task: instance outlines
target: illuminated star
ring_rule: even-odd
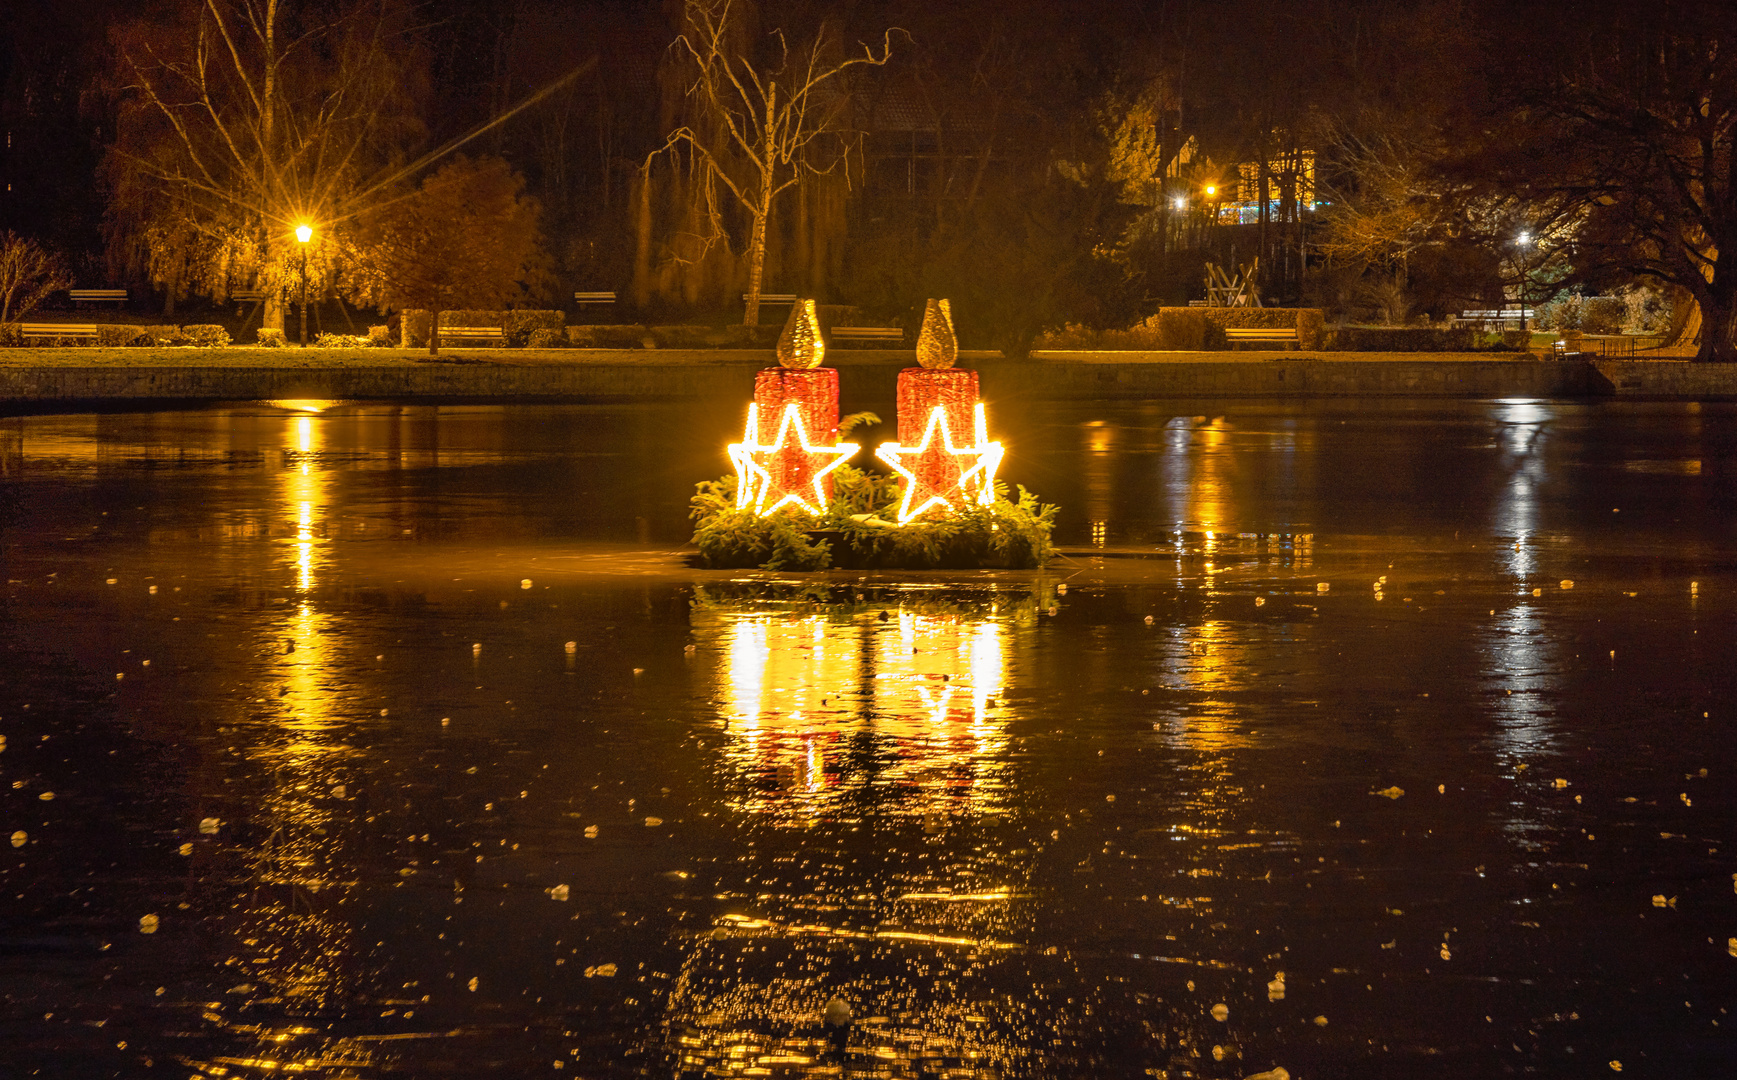
[[[955,445],[944,407],[938,406],[932,409],[922,440],[916,447],[904,447],[897,444],[882,444],[876,449],[877,456],[905,478],[904,493],[898,515],[898,524],[905,524],[934,507],[953,512],[955,508],[948,498],[957,494],[964,502],[975,501],[981,505],[990,505],[994,499],[994,477],[1003,453],[1001,444],[987,440],[985,406],[979,402],[975,408],[976,445],[961,447]],[[958,480],[943,487],[923,479],[899,460],[909,456],[924,464],[950,462],[962,468]],[[966,458],[972,459],[969,469],[964,467]]]
[[[811,442],[802,419],[800,402],[786,404],[774,441],[766,445],[758,442],[758,404],[750,405],[743,440],[728,447],[738,475],[737,507],[766,516],[790,504],[815,515],[824,513],[827,500],[823,480],[858,451],[859,446],[851,442],[822,447]],[[793,456],[802,458],[801,467],[794,470],[798,475],[807,474],[808,482],[780,490],[769,466]],[[795,455],[791,440],[793,431],[800,453]],[[832,460],[820,464],[829,455]]]

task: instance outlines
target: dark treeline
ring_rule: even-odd
[[[0,29],[0,225],[63,255],[80,285],[125,284],[171,308],[222,297],[237,281],[269,288],[281,279],[289,218],[310,215],[322,226],[321,289],[346,290],[349,225],[418,184],[457,139],[464,156],[504,158],[540,209],[541,256],[520,284],[523,302],[568,307],[574,290],[615,290],[619,318],[740,321],[749,286],[857,306],[869,318],[910,321],[926,296],[951,295],[966,338],[1016,349],[1065,324],[1115,328],[1205,294],[1205,264],[1252,269],[1264,303],[1326,307],[1335,319],[1399,323],[1575,293],[1649,292],[1657,307],[1702,320],[1703,357],[1732,357],[1737,271],[1718,263],[1736,233],[1737,35],[1726,4],[1609,0],[1566,7],[1485,0],[1290,0],[1150,3],[810,0],[92,0],[25,4]],[[258,151],[213,148],[262,125],[270,134]],[[296,45],[277,58],[255,31],[263,19]],[[282,106],[257,104],[269,69]]]

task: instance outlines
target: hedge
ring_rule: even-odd
[[[441,326],[498,327],[503,329],[502,342],[506,347],[521,348],[526,346],[532,331],[539,329],[561,330],[565,323],[565,313],[559,310],[527,309],[500,310],[455,309],[441,311]],[[403,348],[427,348],[430,322],[429,312],[422,310],[404,310],[401,315],[401,338]]]
[[[1339,351],[1375,352],[1449,352],[1474,351],[1478,343],[1478,333],[1473,327],[1410,327],[1340,326],[1328,331],[1323,349]]]
[[[649,333],[648,327],[636,324],[571,326],[566,328],[566,338],[572,346],[580,348],[636,349],[642,347]]]
[[[1320,349],[1325,324],[1324,311],[1312,308],[1166,307],[1136,326],[1123,330],[1092,331],[1074,326],[1044,336],[1039,345],[1043,348],[1080,348],[1202,351],[1228,348],[1225,328],[1297,328],[1300,349]]]

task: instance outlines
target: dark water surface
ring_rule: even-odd
[[[1339,401],[997,408],[991,423],[1011,449],[1002,474],[1061,504],[1066,557],[1044,574],[838,575],[807,580],[689,570],[677,555],[692,481],[721,473],[736,407],[273,407],[0,420],[5,589],[0,598],[0,1077],[914,1076],[1409,1077],[1737,1076],[1737,428],[1733,406]],[[819,1018],[835,995],[855,1011],[846,1054],[831,1056]]]

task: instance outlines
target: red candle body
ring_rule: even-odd
[[[901,370],[897,382],[898,444],[910,450],[921,443],[935,407],[942,407],[954,447],[972,446],[976,443],[975,408],[978,401],[978,373],[972,370],[950,369],[928,369],[918,367]],[[929,454],[904,459],[907,467],[935,491],[946,492],[958,485],[965,467],[957,456],[946,452],[941,433],[937,430]]]
[[[830,368],[795,369],[778,366],[757,372],[755,388],[758,424],[755,440],[759,445],[769,445],[776,439],[787,405],[795,402],[810,443],[817,446],[833,446],[837,444],[838,410],[838,371]],[[782,451],[769,467],[771,489],[768,505],[781,499],[785,493],[794,491],[812,501],[812,480],[817,468],[811,458],[803,453],[800,439],[792,429]],[[822,480],[823,493],[831,497],[831,478]]]

